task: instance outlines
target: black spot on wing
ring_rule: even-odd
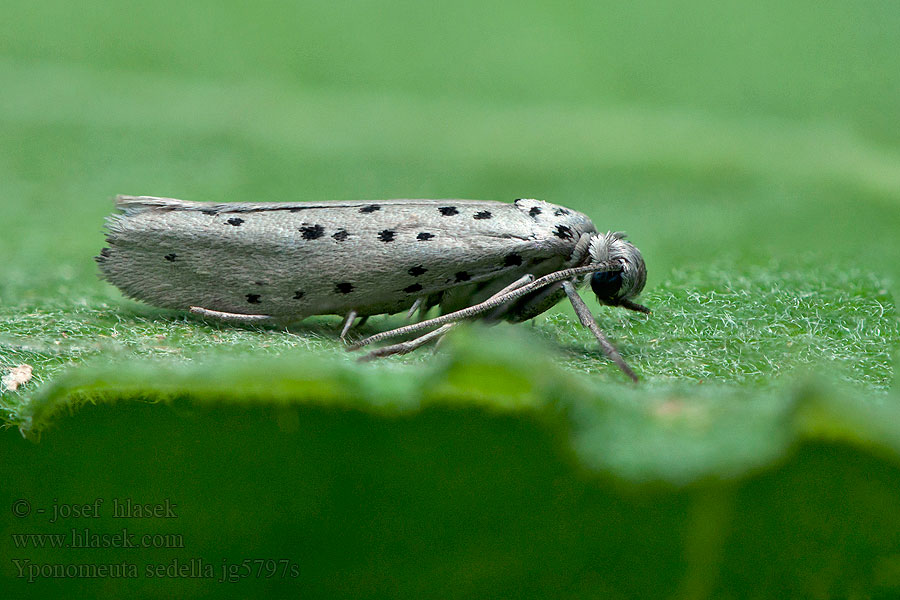
[[[458,209],[454,206],[445,206],[438,209],[442,216],[451,216],[459,214]]]
[[[464,271],[460,271],[455,274],[455,282],[459,283],[462,282],[467,281],[471,279],[470,275],[466,272]]]
[[[505,257],[504,262],[504,266],[518,266],[522,264],[522,258],[519,254],[515,253],[510,253]]]
[[[236,218],[230,218],[225,222],[228,224],[234,226],[239,226],[243,224],[245,222],[244,219],[238,218],[234,217]]]
[[[259,304],[261,296],[258,294],[254,294],[250,293],[252,294],[246,294],[246,298],[248,303],[255,304]]]
[[[408,273],[412,276],[417,277],[427,272],[427,269],[420,265],[409,268]]]
[[[475,213],[475,214],[473,218],[477,220],[484,220],[489,219],[493,216],[492,215],[490,211],[482,211]]]
[[[108,247],[106,247],[100,250],[100,257],[104,258],[108,258],[111,254],[111,249]]]
[[[303,226],[299,228],[303,239],[308,240],[314,240],[322,237],[325,231],[323,226],[317,224],[310,226]]]
[[[359,209],[359,212],[364,214],[371,213],[375,212],[381,209],[381,206],[376,204],[370,204]]]
[[[203,209],[205,210],[201,210],[202,214],[210,216],[214,216],[217,215],[219,211],[214,209]]]
[[[177,254],[173,253],[172,253],[165,255],[164,259],[170,262],[174,262],[177,258]]]
[[[554,215],[557,216],[569,215],[572,212],[567,209],[563,208],[558,208],[554,210]]]
[[[427,241],[435,237],[435,235],[431,233],[425,232],[421,232],[417,235],[416,239],[419,241]]]
[[[349,237],[349,233],[344,229],[341,229],[332,235],[333,239],[340,242],[345,240]]]
[[[300,300],[304,297],[305,293],[301,290],[296,290],[292,299],[296,300]]]
[[[335,289],[334,287],[336,293],[347,294],[353,291],[353,287],[352,283],[346,282],[335,283]]]
[[[541,208],[535,206],[530,209],[528,214],[533,218],[535,218],[539,215],[540,215],[542,211]]]
[[[391,230],[384,230],[379,233],[378,237],[380,241],[385,242],[390,242],[394,240],[395,236],[395,232]]]
[[[570,228],[564,225],[558,225],[555,231],[553,232],[555,236],[559,237],[561,239],[572,239],[574,236],[574,234]]]
[[[415,283],[403,289],[404,292],[409,293],[415,293],[421,291],[423,288],[421,284],[417,283]]]

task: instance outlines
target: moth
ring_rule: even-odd
[[[423,320],[357,341],[349,347],[356,350],[371,343],[416,333],[420,336],[371,351],[365,358],[405,353],[439,337],[461,320],[479,317],[491,321],[521,322],[533,318],[568,296],[580,320],[596,337],[604,353],[636,382],[636,375],[602,332],[576,289],[588,282],[601,303],[647,313],[651,311],[633,301],[646,284],[646,268],[639,250],[620,232],[599,233],[587,215],[536,199],[519,199],[512,203],[465,200],[417,200],[227,203],[194,202],[146,196],[119,196],[115,202],[119,213],[107,217],[107,245],[96,258],[104,277],[128,296],[159,307],[188,310],[202,316],[229,321],[286,323],[314,315],[343,315],[342,340],[356,321],[373,315],[417,310]],[[442,315],[425,320],[432,307],[438,307]]]

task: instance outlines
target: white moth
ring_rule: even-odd
[[[519,322],[536,317],[568,295],[582,323],[595,334],[605,354],[635,381],[637,377],[605,337],[575,288],[589,280],[599,302],[648,313],[646,308],[631,301],[644,287],[647,273],[640,252],[618,232],[599,233],[585,214],[539,200],[520,199],[512,203],[463,200],[405,200],[261,203],[198,203],[165,198],[118,196],[115,206],[122,212],[107,218],[108,244],[96,259],[105,278],[129,296],[162,307],[188,310],[207,317],[246,322],[290,322],[313,315],[334,314],[345,316],[342,339],[357,317],[419,309],[422,316],[437,305],[443,315],[360,340],[350,347],[354,350],[375,341],[425,331],[419,338],[375,350],[365,358],[408,352],[445,333],[455,322],[472,317]]]

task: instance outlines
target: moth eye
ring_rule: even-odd
[[[617,296],[622,286],[622,271],[616,271],[614,272],[597,272],[592,275],[591,280],[591,287],[600,302],[606,304],[618,304]]]

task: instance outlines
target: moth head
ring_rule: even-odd
[[[589,252],[592,262],[610,262],[621,265],[621,271],[595,272],[591,277],[591,287],[600,303],[608,305],[624,307],[633,310],[650,313],[649,309],[631,301],[643,290],[646,280],[646,267],[640,252],[634,245],[627,241],[624,232],[608,232],[594,235],[589,242]]]

